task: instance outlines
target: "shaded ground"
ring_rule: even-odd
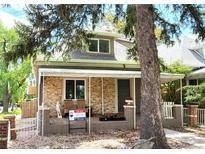
[[[39,136],[35,136],[27,140],[19,140],[13,141],[9,143],[9,148],[18,149],[43,149],[47,148],[52,149],[77,149],[81,148],[86,149],[92,148],[91,149],[122,149],[127,149],[131,148],[139,137],[138,131],[130,131],[110,130],[108,131],[101,131],[94,133],[90,135],[84,133],[80,134],[69,134],[66,136],[61,136],[55,135],[43,137]],[[170,139],[167,140],[172,148],[176,149],[187,148],[185,149],[195,148],[197,148],[189,144]]]

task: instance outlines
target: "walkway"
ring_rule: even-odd
[[[205,149],[205,138],[201,137],[199,137],[196,135],[192,133],[188,133],[175,131],[169,129],[165,129],[165,131],[166,137],[174,139],[182,142],[191,144],[200,148]]]

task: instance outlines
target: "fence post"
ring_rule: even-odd
[[[7,119],[3,119],[1,120],[0,121],[0,149],[7,149],[8,144],[8,140],[9,128],[9,120]]]
[[[198,105],[187,105],[188,107],[188,126],[193,127],[197,125],[197,111]]]
[[[38,129],[37,127],[38,131],[38,135],[43,135],[48,133],[49,131],[49,108],[47,108],[39,107],[38,114],[37,123],[38,121]],[[43,128],[42,126],[43,124]]]

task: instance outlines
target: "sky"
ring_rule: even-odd
[[[25,14],[23,10],[23,7],[24,9],[25,5],[16,4],[13,4],[11,5],[9,6],[11,7],[2,7],[4,6],[0,5],[0,19],[3,23],[5,27],[10,28],[11,28],[15,26],[15,21],[19,21],[24,23],[27,24],[28,24],[28,20],[27,22]]]

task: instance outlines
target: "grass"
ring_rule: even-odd
[[[0,114],[0,119],[3,119],[4,116],[11,115],[20,115],[21,113],[21,109],[19,108],[11,112],[1,113]]]

